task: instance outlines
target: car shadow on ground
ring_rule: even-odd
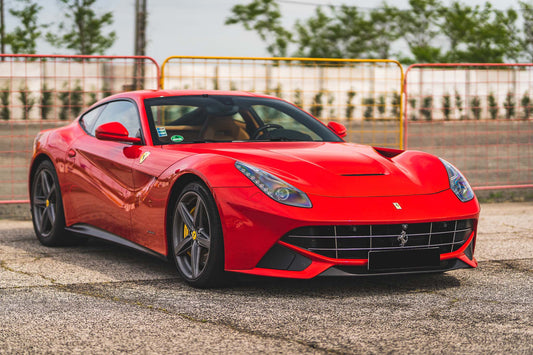
[[[140,284],[148,284],[160,289],[188,289],[194,293],[195,289],[189,286],[178,274],[173,263],[102,240],[89,238],[80,245],[56,248],[44,247],[36,240],[31,229],[24,228],[16,239],[12,239],[8,244],[30,255],[42,258],[50,257],[62,263],[72,265],[74,270],[83,270],[88,273],[85,283],[99,283],[100,276],[92,278],[89,274],[104,275],[109,279]],[[425,292],[433,292],[461,286],[461,280],[453,275],[464,271],[458,270],[446,273],[416,274],[379,276],[341,277],[319,277],[307,280],[275,278],[229,273],[228,281],[221,287],[205,290],[198,290],[198,292],[209,292],[220,293],[300,296],[305,295],[311,296],[327,294],[335,295],[374,294]]]
[[[251,294],[255,292],[262,295],[266,293],[277,294],[312,295],[320,293],[352,294],[356,292],[360,294],[369,293],[378,293],[403,292],[407,293],[418,292],[433,292],[461,286],[461,280],[454,276],[455,272],[464,272],[459,270],[442,273],[432,273],[343,277],[318,277],[306,280],[266,277],[233,273],[228,273],[225,281],[220,287],[210,289],[215,291]],[[167,284],[172,284],[180,288],[187,287],[192,289],[178,274],[173,263],[155,258],[102,240],[92,239],[87,242],[88,246],[100,247],[105,248],[107,252],[112,254],[118,261],[126,263],[135,258],[135,263],[139,262],[151,269],[158,269],[162,271],[161,280],[166,276],[173,276],[162,281]]]
[[[396,292],[402,290],[408,292],[427,291],[431,290],[435,291],[461,286],[460,280],[450,274],[444,273],[426,274],[390,275],[382,276],[377,275],[367,276],[341,277],[317,277],[313,279],[305,280],[283,279],[237,275],[231,285],[237,289],[257,289],[263,292],[267,291],[277,292],[281,290],[292,290],[303,293],[322,292],[326,290],[335,290],[351,292],[355,291],[359,292],[364,291],[389,291],[393,290]]]

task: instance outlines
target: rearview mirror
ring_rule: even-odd
[[[329,122],[327,126],[336,134],[340,137],[343,138],[347,135],[347,131],[346,127],[342,124],[337,122],[332,122]]]
[[[127,142],[135,144],[141,144],[141,138],[135,137],[129,137],[129,134],[127,130],[121,123],[117,122],[110,122],[100,125],[95,131],[95,135],[97,139],[109,141],[123,142]]]

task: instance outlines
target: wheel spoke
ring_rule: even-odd
[[[201,204],[201,199],[199,198],[196,199],[196,204],[194,208],[192,218],[196,226],[198,223],[197,218],[199,214],[200,216],[200,212],[199,212]]]
[[[179,213],[183,221],[187,227],[191,232],[195,230],[194,224],[194,220],[187,208],[183,202],[179,202],[178,207]]]
[[[45,224],[49,217],[48,218],[49,209],[47,208],[45,208],[42,213],[39,226],[40,232],[42,234],[46,233],[45,232],[45,228],[46,224]]]
[[[199,275],[200,263],[200,252],[201,250],[199,245],[195,240],[192,245],[191,252],[191,259],[192,277],[195,278]]]
[[[175,248],[175,252],[176,256],[180,256],[184,254],[190,250],[192,246],[193,239],[189,236],[181,240]]]
[[[198,207],[198,211],[196,216],[195,219],[195,223],[198,228],[202,228],[204,221],[205,206],[202,201],[201,202]]]
[[[41,173],[41,183],[43,191],[46,196],[48,196],[50,192],[50,184],[46,172],[43,170]]]
[[[50,189],[48,193],[47,199],[49,200],[53,200],[52,198],[55,194],[55,184],[52,184]]]
[[[55,204],[50,204],[50,206],[48,208],[48,218],[50,222],[51,226],[53,226],[55,222],[56,215],[55,214]]]
[[[197,241],[200,246],[205,249],[209,250],[210,246],[210,239],[209,235],[205,232],[203,228],[201,228],[198,232],[197,237]]]
[[[40,196],[34,196],[33,201],[35,206],[41,207],[42,206],[46,206],[46,198],[44,198]]]

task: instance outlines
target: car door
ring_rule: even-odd
[[[75,210],[68,212],[77,222],[90,225],[127,239],[131,239],[131,211],[134,205],[134,188],[132,172],[132,164],[136,157],[135,151],[139,148],[130,143],[100,140],[95,137],[95,129],[104,123],[118,122],[125,126],[128,131],[130,137],[142,136],[139,114],[135,103],[127,100],[116,100],[108,103],[100,108],[96,108],[99,112],[90,111],[81,118],[80,122],[87,134],[83,135],[74,142],[69,151],[70,179],[69,207]]]

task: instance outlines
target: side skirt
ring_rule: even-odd
[[[68,231],[85,236],[92,237],[104,240],[120,245],[127,247],[158,258],[163,260],[168,261],[167,257],[152,250],[111,233],[93,226],[85,224],[74,224],[74,225],[64,228]]]

